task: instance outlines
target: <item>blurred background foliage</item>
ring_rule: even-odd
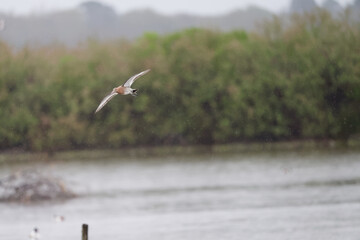
[[[49,151],[85,148],[113,148],[138,145],[183,144],[208,144],[253,141],[280,141],[298,139],[335,139],[346,140],[360,131],[360,26],[345,16],[335,18],[323,11],[301,15],[294,15],[288,23],[275,17],[272,21],[262,24],[256,32],[235,31],[227,33],[198,29],[191,29],[165,36],[149,33],[134,41],[119,40],[110,42],[90,40],[74,48],[70,48],[59,45],[37,48],[24,48],[16,51],[0,41],[0,149],[18,148],[36,151]],[[128,96],[115,98],[95,116],[94,112],[101,99],[114,87],[121,84],[132,75],[151,67],[151,72],[138,80],[133,87],[139,89],[139,96],[135,98]]]

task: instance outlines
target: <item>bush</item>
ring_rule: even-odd
[[[355,25],[346,19],[332,19],[328,13],[319,12],[302,16],[295,16],[287,28],[278,18],[266,24],[256,34],[237,31],[227,33],[198,29],[191,29],[165,36],[149,33],[134,42],[118,41],[105,43],[92,41],[73,49],[68,49],[57,46],[39,49],[26,48],[13,53],[5,43],[0,43],[0,148],[21,147],[30,150],[52,150],[96,147],[100,148],[119,147],[133,145],[184,144],[208,144],[238,141],[267,141],[312,138],[325,138],[346,139],[360,131],[360,43],[359,25]],[[116,97],[95,116],[94,111],[101,100],[112,88],[123,83],[129,76],[148,68],[153,70],[134,84],[135,88],[139,88],[139,97]]]

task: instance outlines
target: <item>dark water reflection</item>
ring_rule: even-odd
[[[34,226],[39,227],[43,239],[80,239],[81,223],[90,224],[90,239],[169,239],[173,240],[194,239],[329,239],[360,239],[360,153],[352,151],[306,152],[269,152],[240,154],[212,154],[206,153],[182,156],[134,157],[118,157],[114,154],[101,158],[89,156],[89,160],[79,158],[44,162],[1,165],[0,178],[16,169],[33,168],[62,178],[68,186],[79,194],[79,198],[63,202],[47,202],[39,204],[25,205],[0,203],[0,239],[27,239],[28,234]],[[66,216],[66,222],[56,223],[52,218],[53,214],[60,214]]]

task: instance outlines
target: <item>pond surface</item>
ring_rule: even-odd
[[[360,151],[326,151],[294,152],[228,153],[224,154],[210,153],[145,157],[120,157],[116,154],[100,158],[79,159],[48,161],[41,161],[34,163],[0,164],[0,178],[17,170],[24,169],[34,169],[63,179],[66,185],[78,194],[78,198],[61,202],[47,202],[32,204],[0,203],[0,239],[9,240],[27,239],[34,226],[38,227],[42,240],[81,240],[81,225],[85,223],[89,224],[89,239],[94,240],[118,239],[123,240],[170,240],[199,239],[203,240],[242,239],[290,239],[294,240],[315,239],[360,239]],[[65,219],[63,223],[56,223],[53,219],[54,214],[64,215]]]

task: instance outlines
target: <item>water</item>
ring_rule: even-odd
[[[347,151],[303,152],[269,152],[245,154],[198,154],[183,156],[168,156],[140,158],[108,156],[102,159],[40,162],[29,164],[0,165],[0,178],[18,169],[33,168],[62,178],[68,186],[79,194],[79,198],[62,202],[50,202],[27,205],[0,203],[0,239],[28,239],[28,235],[34,226],[38,227],[43,239],[62,240],[81,239],[81,225],[85,223],[89,224],[89,236],[91,240],[117,239],[122,240],[159,240],[163,239],[172,240],[197,239],[207,240],[232,239],[300,239],[360,239],[360,153]],[[66,219],[64,223],[56,223],[52,218],[54,214],[64,215]]]

